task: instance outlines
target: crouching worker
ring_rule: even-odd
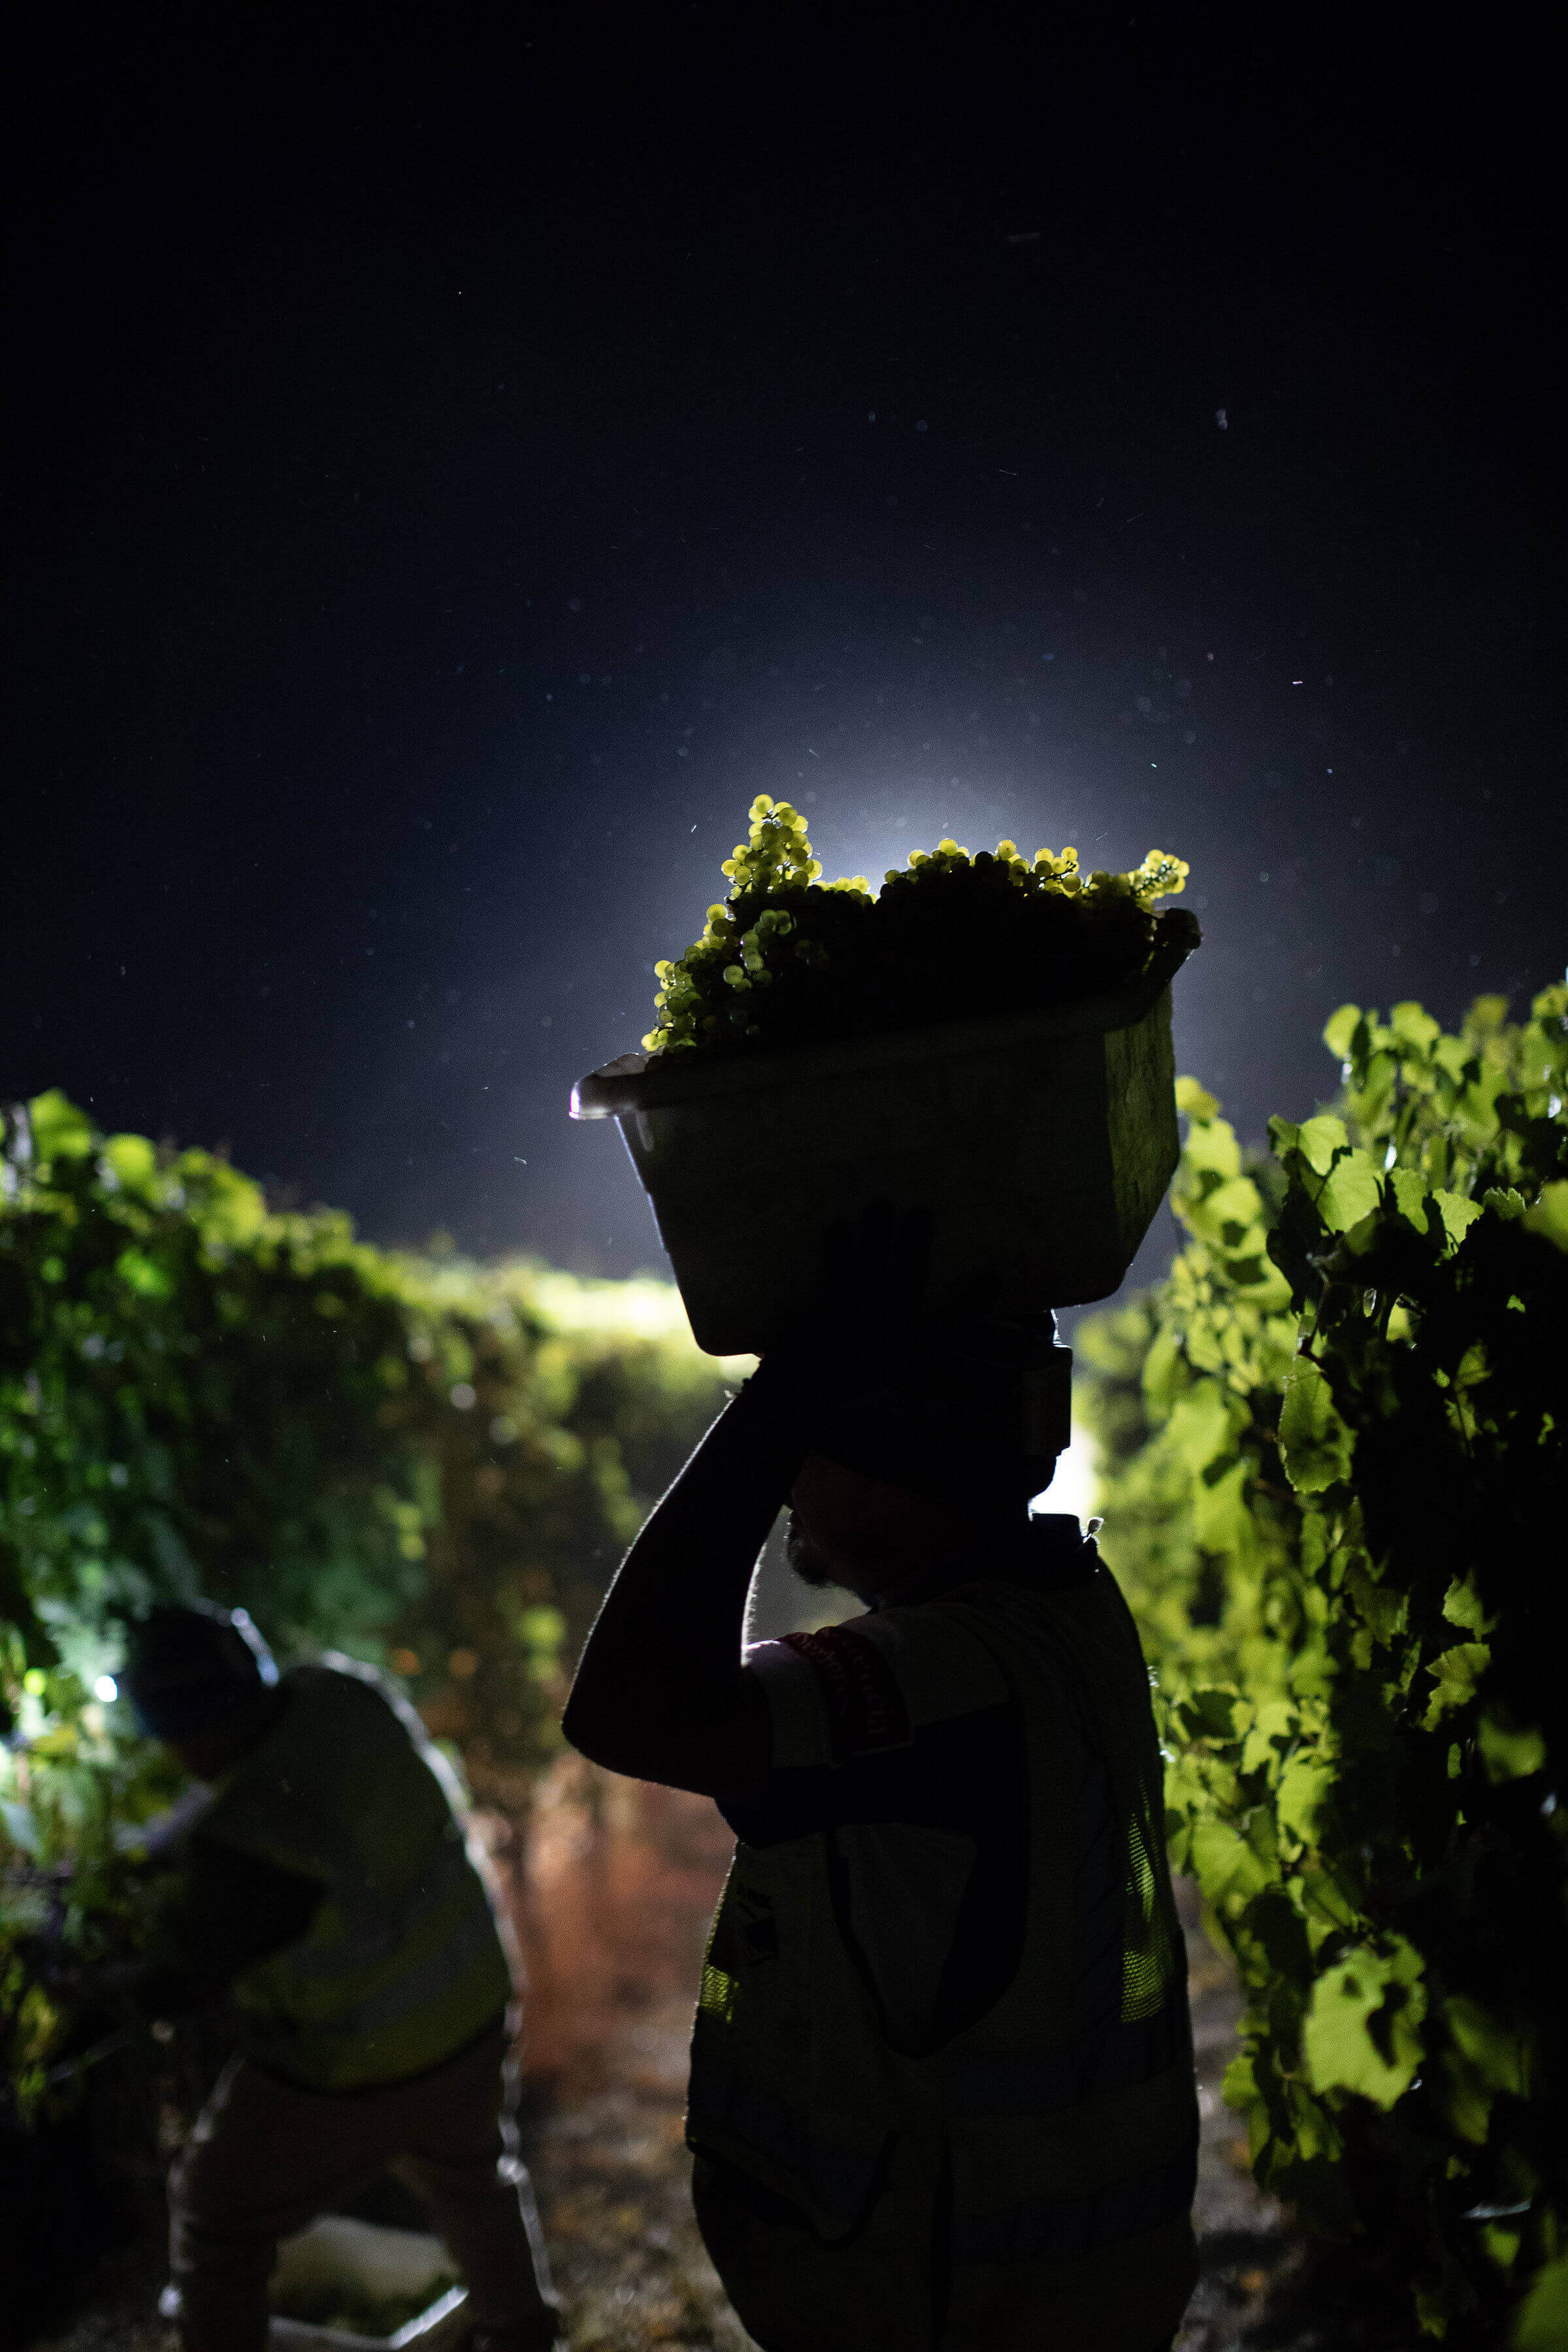
[[[587,1644],[564,1722],[574,1744],[612,1769],[712,1794],[740,1841],[702,1971],[688,2109],[697,2213],[710,2252],[745,2327],[771,2352],[1164,2352],[1196,2280],[1192,2229],[1197,2116],[1183,1945],[1163,1853],[1162,1772],[1145,1665],[1125,1601],[1074,1517],[1027,1515],[1066,1439],[1068,1351],[994,1326],[968,1332],[969,1361],[926,1361],[908,1331],[889,1352],[900,1371],[857,1397],[841,1369],[865,1351],[844,1336],[771,1352],[713,1427],[632,1547]],[[792,1559],[807,1579],[857,1591],[868,1612],[831,1630],[742,1648],[747,1591],[759,1549],[787,1496]]]
[[[349,1660],[279,1670],[247,1617],[208,1606],[156,1609],[133,1631],[125,1683],[142,1729],[165,1742],[213,1794],[186,1840],[181,1885],[152,1957],[114,1969],[112,1990],[151,2018],[169,2017],[228,1996],[239,2020],[238,2047],[170,2176],[171,2258],[185,2352],[262,2352],[268,2331],[268,2286],[277,2242],[362,2189],[390,2159],[431,2204],[437,2227],[468,2280],[477,2352],[549,2352],[558,2332],[527,2173],[517,2158],[508,2098],[513,1977],[493,1912],[454,1809],[455,1783],[411,1711]]]

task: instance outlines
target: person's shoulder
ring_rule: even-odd
[[[1137,1635],[1131,1612],[1118,1581],[1103,1559],[1097,1557],[1091,1573],[1068,1584],[1044,1588],[1032,1596],[1043,1615],[1122,1645],[1130,1636],[1136,1643]]]
[[[368,1733],[374,1727],[384,1738],[409,1732],[412,1727],[404,1717],[414,1714],[397,1690],[376,1667],[344,1654],[330,1652],[314,1660],[291,1666],[282,1677],[283,1685],[295,1698],[295,1713],[301,1725],[353,1718]]]
[[[1040,1675],[1055,1688],[1116,1687],[1147,1693],[1147,1669],[1136,1625],[1121,1588],[1102,1559],[1096,1558],[1089,1572],[1068,1582],[1032,1585],[1018,1581],[982,1583],[942,1596],[942,1604],[993,1643],[999,1668],[1028,1706],[1038,1701]]]
[[[353,1757],[375,1756],[386,1766],[409,1742],[394,1697],[374,1668],[329,1653],[321,1658],[292,1664],[280,1676],[279,1689],[285,1704],[268,1736],[236,1769],[235,1785],[276,1783],[287,1792],[332,1778]]]
[[[320,1657],[289,1665],[281,1676],[281,1686],[310,1703],[359,1705],[369,1699],[385,1702],[384,1680],[378,1670],[363,1662],[337,1653],[327,1653]]]
[[[747,1664],[761,1678],[774,1718],[774,1762],[815,1765],[907,1745],[924,1727],[1008,1702],[1010,1693],[988,1650],[967,1629],[932,1622],[925,1607],[879,1610],[840,1624],[756,1645],[747,1653]]]
[[[1005,1702],[1011,1695],[992,1651],[965,1612],[948,1605],[948,1596],[941,1595],[919,1604],[884,1607],[858,1622],[858,1629],[888,1664],[907,1697],[916,1722],[935,1720]]]

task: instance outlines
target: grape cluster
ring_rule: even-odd
[[[1192,919],[1154,915],[1153,901],[1184,889],[1186,863],[1154,850],[1133,873],[1082,872],[1074,847],[1026,858],[1010,840],[973,856],[950,838],[889,872],[875,896],[864,875],[824,884],[800,813],[763,793],[752,803],[749,837],[723,864],[728,897],[709,908],[704,931],[680,959],[658,963],[657,1024],[642,1042],[650,1054],[819,1041],[1068,1001],[1127,982],[1147,964],[1163,925]]]

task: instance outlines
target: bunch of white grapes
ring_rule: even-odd
[[[834,940],[888,899],[912,888],[923,894],[961,871],[993,866],[1026,896],[1072,900],[1088,921],[1131,904],[1147,914],[1157,898],[1182,892],[1189,868],[1184,860],[1152,850],[1133,873],[1081,872],[1076,848],[1043,849],[1028,861],[1009,839],[975,856],[951,838],[911,855],[907,868],[887,869],[882,892],[874,895],[865,875],[822,883],[822,864],[813,856],[805,817],[788,803],[776,803],[764,793],[751,806],[749,836],[721,866],[730,885],[726,899],[709,907],[703,932],[680,958],[657,963],[656,1025],[641,1041],[649,1054],[667,1054],[763,1034],[755,997],[790,967],[822,970],[832,964]]]

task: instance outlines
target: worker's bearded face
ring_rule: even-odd
[[[802,1467],[791,1494],[792,1509],[785,1539],[786,1555],[795,1572],[813,1587],[843,1586],[867,1600],[893,1598],[907,1591],[910,1597],[953,1580],[966,1551],[965,1531],[952,1510],[932,1497],[919,1496],[826,1458],[813,1454]]]

